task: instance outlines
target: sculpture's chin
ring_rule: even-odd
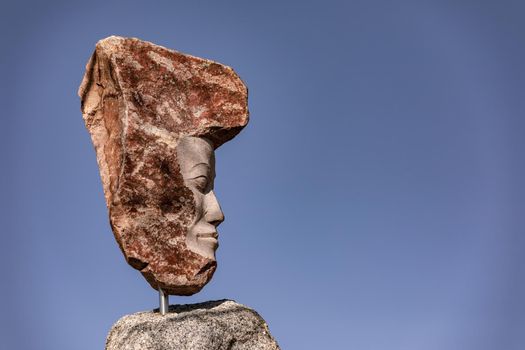
[[[188,249],[194,253],[207,259],[215,261],[216,260],[215,253],[218,247],[218,242],[216,238],[210,237],[206,237],[204,238],[198,238],[195,240],[187,240],[186,243]]]
[[[157,290],[160,288],[166,293],[170,295],[176,295],[187,296],[192,295],[200,291],[211,279],[216,269],[217,265],[216,260],[202,258],[199,264],[191,264],[191,266],[186,266],[184,272],[168,271],[155,271],[151,265],[149,265],[141,271],[142,274],[151,286],[153,288]]]

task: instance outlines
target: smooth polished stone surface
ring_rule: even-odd
[[[112,229],[116,239],[128,263],[140,271],[154,289],[162,288],[167,294],[188,295],[196,293],[211,279],[216,268],[215,250],[218,246],[217,227],[224,218],[213,189],[215,170],[214,150],[235,136],[248,123],[247,88],[232,69],[221,64],[181,53],[137,39],[112,36],[98,42],[94,53],[86,66],[86,72],[79,90],[84,120],[95,147]]]
[[[230,300],[222,300],[188,305],[176,305],[170,306],[169,311],[165,316],[160,315],[158,311],[136,313],[122,317],[112,328],[108,336],[106,344],[106,350],[158,350],[162,349],[193,350],[276,350],[280,348],[270,333],[266,323],[256,311]]]

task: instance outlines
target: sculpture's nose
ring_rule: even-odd
[[[225,220],[224,216],[214,192],[215,191],[210,191],[206,196],[205,203],[206,207],[205,209],[205,213],[204,217],[206,221],[216,227]]]

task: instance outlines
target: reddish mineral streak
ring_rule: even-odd
[[[161,288],[172,295],[190,295],[199,291],[211,278],[216,268],[216,261],[193,252],[187,248],[185,238],[195,214],[195,202],[192,191],[184,185],[177,158],[176,146],[181,137],[188,136],[204,137],[211,141],[215,149],[234,137],[248,123],[247,88],[232,69],[218,63],[184,54],[137,39],[112,36],[98,42],[94,53],[88,63],[79,92],[84,120],[95,147],[112,229],[116,239],[128,263],[140,271],[153,288]]]

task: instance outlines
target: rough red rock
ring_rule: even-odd
[[[169,294],[190,295],[199,291],[211,278],[216,268],[215,257],[204,256],[188,248],[186,237],[197,214],[195,193],[189,188],[182,175],[177,147],[184,137],[204,138],[215,149],[235,136],[248,123],[247,88],[232,69],[216,62],[187,55],[137,39],[112,36],[98,42],[94,53],[86,66],[86,72],[79,90],[84,120],[95,147],[112,229],[116,239],[128,263],[140,271],[153,288],[161,288]]]

